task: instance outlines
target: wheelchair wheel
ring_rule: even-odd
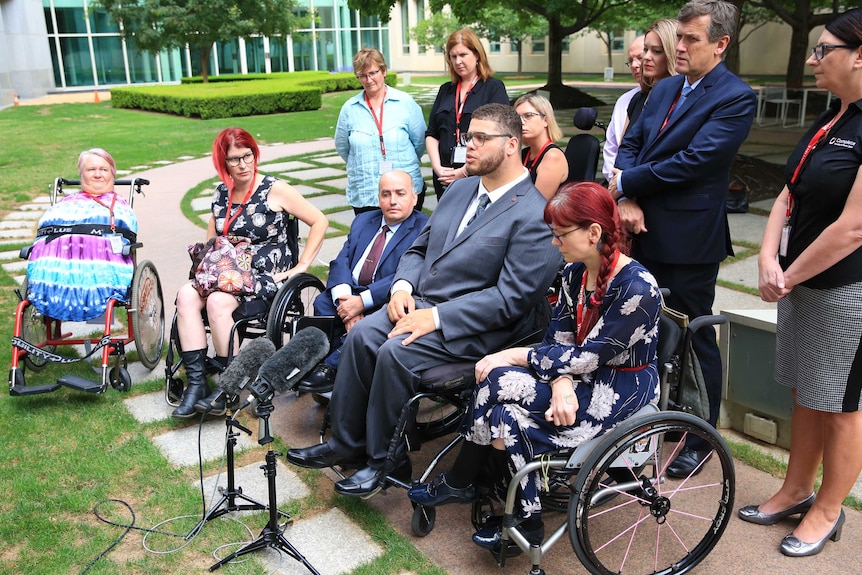
[[[24,317],[22,317],[22,330],[21,337],[29,343],[37,345],[48,340],[47,328],[44,316],[33,305],[29,305],[24,311]],[[25,366],[34,371],[38,371],[45,367],[49,360],[28,354],[23,359]],[[22,284],[21,291],[26,299],[28,292],[28,279],[25,277]],[[42,346],[46,351],[55,352],[56,346]]]
[[[134,341],[141,363],[150,370],[154,369],[160,361],[164,339],[165,324],[163,299],[159,276],[152,262],[146,260],[137,264],[132,283],[131,308],[129,312],[129,320],[134,329]]]
[[[414,508],[411,523],[411,529],[413,534],[419,537],[425,537],[433,530],[436,520],[436,509],[433,507],[428,507],[414,503]]]
[[[659,412],[625,421],[601,440],[586,459],[575,479],[574,495],[568,513],[570,541],[581,562],[593,575],[628,574],[686,574],[702,561],[715,546],[729,523],[735,492],[735,474],[733,462],[725,442],[715,429],[699,418],[679,412]],[[682,439],[701,438],[713,452],[699,472],[681,480],[662,476],[669,462],[675,458],[682,446],[665,437],[675,433]],[[628,481],[620,481],[627,473]]]
[[[326,288],[319,278],[307,273],[302,273],[291,277],[279,290],[274,299],[268,316],[266,330],[267,336],[273,343],[277,349],[281,348],[286,340],[294,333],[293,327],[295,320],[304,315],[311,315],[313,308],[313,300]]]
[[[128,392],[132,386],[132,381],[131,376],[126,368],[122,367],[115,367],[111,369],[109,376],[111,386],[121,392]]]

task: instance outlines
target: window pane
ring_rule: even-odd
[[[293,43],[294,71],[314,70],[312,52],[313,48],[312,41],[312,36],[310,32],[300,32],[292,35]]]
[[[133,40],[130,39],[127,43],[129,66],[129,72],[131,83],[147,83],[158,82],[158,70],[155,57],[149,52],[138,50]]]
[[[289,65],[288,56],[285,38],[282,36],[275,36],[270,38],[270,60],[272,72],[285,72],[289,71]]]
[[[265,73],[266,70],[265,65],[264,37],[255,37],[245,39],[247,69],[248,73]]]
[[[119,37],[94,37],[93,42],[98,80],[100,85],[117,84],[126,84],[125,67],[122,52],[122,46]]]
[[[105,10],[94,8],[91,5],[89,12],[91,31],[94,33],[119,33],[119,27],[117,23],[113,21]]]
[[[216,45],[216,51],[218,55],[219,70],[219,74],[236,74],[240,73],[239,59],[238,54],[238,40],[234,40],[229,42],[218,42]]]
[[[67,86],[90,86],[94,85],[94,80],[88,44],[86,38],[61,38],[60,42],[63,59],[64,72]]]
[[[318,70],[333,71],[336,69],[335,49],[335,31],[319,31],[317,44],[318,56]]]
[[[74,34],[82,34],[86,33],[86,28],[83,7],[76,8],[70,7],[56,7],[55,9],[58,31],[59,33]]]

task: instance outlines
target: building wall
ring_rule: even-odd
[[[31,98],[43,96],[54,86],[51,74],[51,59],[46,40],[46,29],[41,0],[0,0],[0,105],[12,104],[15,93],[21,98]]]

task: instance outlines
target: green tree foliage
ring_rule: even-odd
[[[410,37],[422,46],[431,49],[442,50],[449,36],[455,31],[463,27],[462,23],[448,13],[438,12],[434,12],[431,17],[418,22],[416,26],[410,30]]]
[[[510,42],[516,46],[518,57],[517,74],[522,75],[522,51],[524,42],[529,38],[543,38],[547,32],[547,22],[532,12],[525,10],[515,10],[502,5],[490,6],[481,10],[473,27],[477,34],[491,40],[503,42]]]
[[[133,39],[140,49],[156,53],[164,49],[189,47],[200,54],[203,81],[207,82],[209,57],[214,43],[218,41],[231,41],[238,37],[247,38],[257,34],[269,36],[290,33],[298,24],[295,0],[152,0],[97,0],[100,6],[121,24],[124,36]]]

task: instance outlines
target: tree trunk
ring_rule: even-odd
[[[552,88],[556,86],[562,86],[562,27],[559,17],[549,16],[548,21],[549,26],[548,31],[548,44],[547,48],[548,60],[548,75],[547,86]]]
[[[740,34],[743,23],[741,17],[737,21],[737,26],[730,43],[725,56],[725,63],[730,71],[738,75],[739,74],[740,60],[740,51],[739,42]],[[736,6],[741,14],[745,1],[746,0],[731,0],[731,3]]]
[[[605,32],[599,32],[603,42],[607,49],[607,67],[613,67],[612,52],[612,39],[611,32],[603,33]]]
[[[517,50],[517,75],[520,77],[522,74],[522,60],[523,44],[523,40],[519,40],[516,42]]]
[[[811,27],[807,17],[793,25],[790,46],[790,51],[786,74],[787,78],[787,85],[790,87],[799,87],[803,85],[804,74],[808,48],[808,38]]]
[[[206,46],[202,46],[200,50],[201,60],[201,75],[203,83],[208,83],[208,63],[210,52],[211,54],[212,45],[208,45]]]

